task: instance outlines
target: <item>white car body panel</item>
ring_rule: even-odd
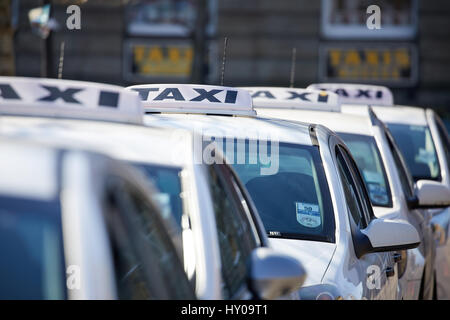
[[[254,139],[275,138],[285,142],[311,145],[311,141],[309,135],[307,127],[299,128],[299,132],[295,132],[289,128],[289,123],[286,122],[281,125],[261,119],[257,119],[252,117],[236,117],[209,115],[202,115],[173,113],[174,114],[149,114],[144,116],[144,123],[150,127],[177,128],[192,131],[206,135],[222,135],[226,137],[245,137]]]
[[[189,213],[194,234],[196,267],[196,289],[197,297],[201,299],[222,299],[220,257],[213,207],[209,194],[209,188],[207,184],[205,166],[193,165],[193,156],[174,158],[173,150],[167,147],[173,133],[174,144],[179,143],[180,135],[172,130],[164,130],[125,124],[78,120],[26,117],[4,116],[0,128],[0,134],[4,136],[25,138],[42,143],[57,146],[81,147],[86,150],[101,152],[122,160],[169,166],[172,162],[174,167],[180,167],[184,176],[184,185],[188,188],[182,191],[188,193],[186,203]],[[184,132],[184,138],[188,141],[193,139],[189,132]],[[142,148],[146,145],[151,145],[151,148]],[[187,147],[187,152],[194,149]],[[193,175],[196,179],[191,179]]]
[[[336,238],[337,246],[329,267],[322,281],[324,283],[337,283],[339,288],[346,288],[342,292],[347,292],[344,299],[388,299],[392,300],[397,298],[398,291],[397,277],[387,278],[384,272],[388,267],[394,266],[389,253],[383,252],[366,255],[358,259],[355,254],[350,227],[350,214],[347,207],[341,181],[336,168],[335,157],[331,152],[330,148],[321,148],[321,153],[324,159],[330,159],[324,162],[326,169],[331,190],[334,190],[334,194],[336,206],[335,211],[338,215],[339,221],[337,228],[342,235]],[[369,289],[367,285],[368,267],[376,265],[382,271],[379,278],[380,288]]]
[[[392,200],[393,204],[393,208],[374,207],[374,212],[377,217],[386,218],[402,219],[410,222],[409,213],[403,193],[393,158],[381,129],[377,126],[373,126],[368,115],[367,107],[359,106],[354,108],[355,112],[349,113],[345,113],[345,104],[341,113],[303,110],[264,109],[256,108],[258,115],[303,121],[322,124],[334,131],[339,132],[370,136],[374,137],[378,146],[382,160],[384,163],[388,181],[391,187]],[[402,297],[409,299],[418,299],[420,288],[420,281],[423,271],[425,262],[425,258],[418,248],[408,250],[408,256],[407,271],[404,277],[399,280],[400,290],[400,295],[407,292],[410,294],[406,297]]]
[[[56,169],[56,158],[55,151],[30,145],[28,149],[24,149],[23,146],[16,146],[13,144],[8,143],[0,145],[0,154],[9,156],[0,158],[0,189],[0,193],[6,195],[28,197],[35,199],[48,200],[54,198],[57,192]],[[37,172],[34,167],[29,165],[28,159],[33,158],[37,166],[41,169]],[[35,176],[35,180],[31,181],[26,178],[31,175]]]
[[[381,120],[387,123],[391,123],[426,126],[430,129],[440,166],[440,170],[443,184],[450,188],[450,178],[449,165],[446,158],[443,143],[440,138],[434,116],[434,111],[430,109],[425,109],[417,107],[403,106],[396,105],[391,107],[381,106],[372,107],[374,111]],[[442,209],[433,209],[429,211],[433,217],[431,222],[435,222],[445,229],[440,232],[441,236],[437,241],[435,267],[436,275],[437,299],[450,299],[450,239],[449,235],[450,229],[450,207]],[[407,118],[404,114],[408,114]]]
[[[95,175],[91,176],[91,170],[85,153],[77,151],[66,152],[60,159],[61,163],[61,173],[58,169],[59,149],[48,148],[20,139],[4,139],[3,136],[0,140],[0,152],[7,152],[7,156],[1,157],[0,173],[2,177],[8,177],[7,170],[15,176],[7,180],[2,179],[0,183],[0,194],[28,199],[36,199],[46,201],[61,200],[61,220],[66,270],[61,270],[62,274],[74,272],[71,266],[76,266],[81,273],[80,286],[72,289],[67,287],[67,299],[117,299],[116,288],[113,266],[108,237],[104,223],[101,209],[96,206],[94,201],[95,187]],[[17,188],[7,191],[6,187],[11,186],[12,180],[20,184]],[[49,184],[52,190],[44,195],[44,191],[49,191]],[[30,190],[30,186],[35,187],[34,193]],[[63,184],[59,186],[60,178]]]
[[[299,241],[299,247],[306,248],[311,245],[305,253],[299,252],[295,255],[301,258],[308,272],[306,283],[313,285],[326,284],[331,284],[337,287],[342,292],[343,298],[354,299],[395,299],[397,295],[397,283],[396,278],[387,279],[383,271],[380,275],[381,289],[368,290],[366,285],[367,273],[367,268],[372,265],[378,265],[381,270],[385,270],[390,262],[389,253],[381,253],[369,254],[358,260],[355,255],[350,230],[348,213],[342,188],[335,164],[329,148],[329,134],[322,134],[322,130],[319,130],[317,137],[320,146],[320,150],[333,204],[336,229],[336,244],[312,244],[312,241]],[[198,132],[204,133],[210,130],[215,134],[226,131],[232,137],[259,138],[261,131],[266,136],[274,131],[280,142],[287,142],[299,144],[312,145],[307,124],[295,124],[284,121],[280,122],[273,119],[203,115],[175,114],[152,114],[145,116],[144,123],[151,126],[172,127],[194,130]],[[324,261],[331,258],[330,264],[325,273],[323,265],[312,267],[305,258],[314,254],[313,248],[327,248],[325,256],[331,255],[332,246],[337,246],[333,257],[325,257]],[[276,249],[285,250],[294,253],[294,245],[287,245],[283,239],[270,239],[272,246],[276,245]],[[315,281],[321,279],[320,283]]]
[[[297,257],[301,261],[303,261],[303,265],[307,271],[307,278],[304,284],[306,286],[314,285],[321,282],[324,275],[330,263],[337,245],[333,243],[293,239],[283,239],[271,238],[269,241],[272,247],[276,248],[292,256]]]
[[[62,170],[63,189],[61,200],[64,205],[62,209],[62,221],[66,266],[79,266],[81,275],[80,280],[80,290],[68,290],[68,298],[76,300],[116,299],[117,295],[114,274],[114,265],[107,232],[102,211],[95,199],[97,191],[92,182],[91,169],[81,154],[71,154],[64,162]]]

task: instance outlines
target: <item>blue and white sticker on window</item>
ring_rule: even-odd
[[[377,203],[378,204],[388,204],[389,200],[386,188],[381,185],[377,183],[373,183],[369,182],[367,184],[369,191],[370,197],[372,201]]]
[[[297,221],[303,226],[310,228],[315,228],[321,225],[321,217],[319,207],[317,204],[312,204],[299,202],[295,202],[296,208],[296,213]]]

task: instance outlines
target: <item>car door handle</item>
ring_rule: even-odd
[[[386,276],[389,277],[391,277],[395,275],[395,271],[394,268],[390,267],[388,267],[387,269],[386,267],[385,273],[386,271]]]
[[[393,255],[393,259],[395,263],[397,263],[401,261],[402,261],[402,255],[399,253],[394,253]]]

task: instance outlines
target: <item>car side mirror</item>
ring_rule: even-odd
[[[446,186],[439,182],[430,180],[418,180],[416,183],[416,193],[418,200],[418,207],[423,208],[434,208],[445,207],[450,206],[450,189]]]
[[[292,293],[300,289],[304,282],[306,277],[306,271],[298,260],[288,255],[276,251],[270,248],[264,247],[259,247],[252,252],[249,263],[249,277],[248,281],[250,290],[256,298],[267,300],[275,299]]]
[[[420,237],[415,227],[406,221],[398,220],[393,220],[377,218],[372,220],[366,228],[362,230],[355,244],[355,250],[358,257],[359,258],[368,253],[405,250],[418,247],[420,243]]]

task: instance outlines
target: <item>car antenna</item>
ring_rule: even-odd
[[[290,88],[293,88],[294,86],[295,69],[296,57],[296,48],[292,48],[292,59],[291,63],[290,78]]]
[[[65,41],[63,41],[61,42],[60,51],[60,55],[58,71],[58,79],[62,79],[63,70],[64,62],[64,57]]]
[[[228,39],[228,37],[224,37],[224,43],[223,58],[222,63],[221,78],[221,82],[220,83],[222,87],[224,84],[225,65],[226,63],[226,54]]]

